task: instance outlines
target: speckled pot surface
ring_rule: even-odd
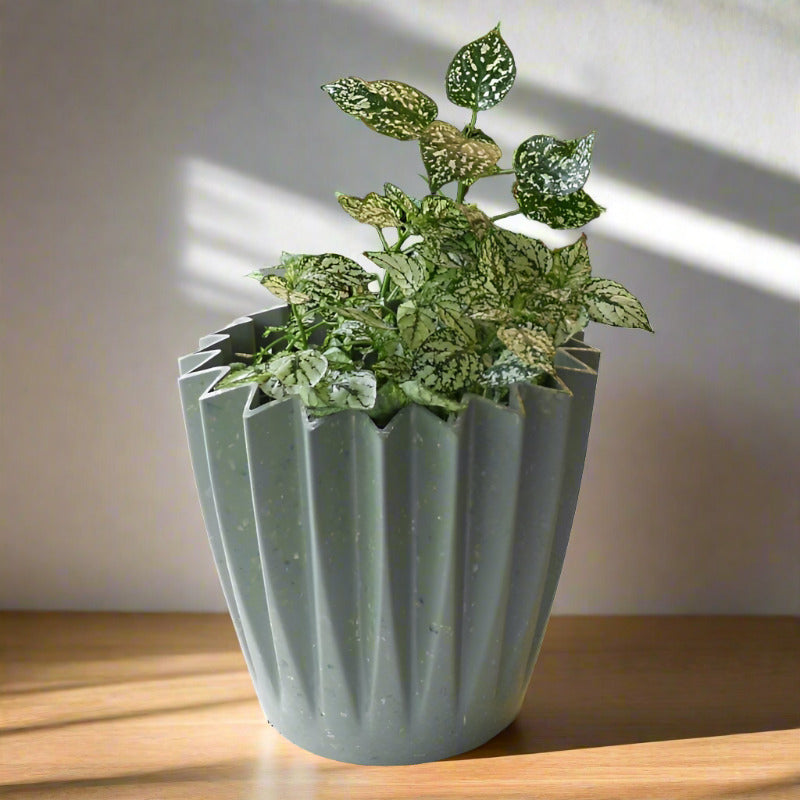
[[[254,384],[214,392],[235,352],[254,352],[264,326],[278,324],[286,317],[284,307],[240,319],[200,342],[200,350],[180,359],[180,389],[193,466],[211,546],[227,602],[260,702],[268,719],[286,738],[315,753],[342,761],[367,764],[405,764],[439,759],[478,747],[512,722],[520,709],[540,647],[564,558],[583,468],[600,353],[577,340],[558,352],[558,378],[548,387],[518,386],[507,408],[474,396],[456,422],[448,424],[420,406],[408,406],[381,430],[362,412],[352,411],[309,422],[297,398],[260,405]]]

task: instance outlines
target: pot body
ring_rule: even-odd
[[[366,764],[406,764],[439,759],[478,747],[512,722],[520,709],[543,637],[564,558],[581,479],[600,353],[577,340],[558,352],[558,378],[549,386],[514,386],[508,408],[474,396],[457,420],[449,424],[419,405],[405,408],[382,430],[364,412],[348,411],[310,421],[297,398],[259,405],[255,385],[213,391],[236,352],[254,352],[264,327],[281,323],[287,311],[279,307],[241,320],[200,342],[200,351],[181,359],[180,389],[192,460],[208,534],[223,590],[261,704],[270,723],[284,736],[309,751],[338,760]]]

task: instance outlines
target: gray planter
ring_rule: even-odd
[[[405,764],[439,759],[478,747],[512,722],[520,709],[543,637],[564,558],[582,474],[600,353],[577,340],[558,352],[558,380],[547,387],[518,386],[508,409],[474,396],[459,419],[450,425],[418,405],[403,409],[385,429],[378,429],[365,414],[353,410],[310,423],[297,399],[260,404],[254,384],[216,392],[213,387],[237,352],[253,352],[265,326],[283,321],[284,307],[235,321],[223,331],[201,339],[199,351],[180,359],[180,388],[192,460],[209,538],[227,603],[264,713],[281,734],[307,750],[338,760],[366,764]]]

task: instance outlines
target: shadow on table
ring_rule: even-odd
[[[800,626],[794,618],[661,618],[656,625],[646,617],[620,618],[616,626],[598,625],[592,618],[563,618],[553,620],[520,715],[511,725],[484,746],[457,758],[476,758],[668,740],[721,736],[800,727],[800,680],[796,669],[800,659]]]

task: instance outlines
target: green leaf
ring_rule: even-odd
[[[433,307],[437,314],[440,322],[447,328],[454,333],[457,339],[468,345],[475,344],[477,339],[475,325],[471,319],[463,313],[462,307],[455,297],[448,295],[438,295]]]
[[[377,383],[375,375],[370,370],[358,370],[350,372],[333,372],[327,386],[332,404],[340,408],[371,409],[375,403],[377,392]]]
[[[589,318],[593,321],[619,327],[636,328],[652,331],[646,312],[637,298],[619,283],[611,280],[596,278],[591,280],[585,285],[584,296],[587,307]]]
[[[497,332],[498,339],[505,345],[506,349],[515,355],[526,365],[543,372],[555,372],[553,361],[555,356],[555,346],[546,331],[533,327],[500,327]]]
[[[605,209],[594,201],[585,191],[581,190],[565,196],[543,195],[520,183],[516,183],[512,190],[515,198],[523,214],[531,219],[545,224],[554,229],[571,229],[583,226],[600,215]]]
[[[387,330],[392,329],[392,326],[379,317],[374,310],[364,308],[342,305],[338,305],[336,311],[339,315],[360,322],[369,327]]]
[[[390,381],[381,385],[378,389],[375,403],[369,411],[369,416],[379,422],[384,422],[391,418],[399,409],[405,406],[409,403],[409,399],[399,386],[395,383]]]
[[[328,368],[328,362],[324,355],[313,349],[299,351],[279,355],[272,358],[267,365],[268,372],[285,387],[300,386],[313,387],[322,379]]]
[[[437,316],[435,312],[428,308],[418,306],[413,300],[406,300],[398,306],[396,314],[397,325],[404,343],[411,350],[417,350],[437,327]]]
[[[395,214],[404,223],[410,221],[419,211],[418,205],[414,199],[410,197],[398,187],[390,183],[384,183],[384,194],[386,199],[391,203]]]
[[[424,347],[417,355],[414,362],[414,380],[434,391],[446,394],[458,394],[473,385],[481,374],[481,363],[477,354],[464,348],[458,341],[449,340],[441,336],[431,337],[424,343]]]
[[[489,217],[474,204],[464,204],[459,206],[459,209],[466,219],[472,231],[478,240],[482,240],[494,227]]]
[[[538,135],[530,137],[519,146],[514,155],[513,166],[520,184],[532,191],[547,195],[568,195],[582,188],[588,177],[591,165],[592,148],[595,134],[591,133],[581,139],[562,141],[550,136]]]
[[[391,280],[400,290],[404,297],[410,297],[425,283],[428,273],[426,266],[412,255],[396,252],[373,251],[364,254],[377,265],[388,272]]]
[[[444,395],[433,390],[417,381],[404,381],[399,387],[407,398],[411,401],[426,406],[438,407],[447,411],[456,412],[462,410],[466,407],[465,403],[454,400]]]
[[[289,285],[285,277],[277,275],[265,275],[260,278],[261,284],[277,298],[285,301],[291,304],[301,304],[306,303],[310,300],[310,296],[303,292],[296,290]]]
[[[325,302],[336,302],[342,299],[366,293],[370,282],[375,278],[356,262],[344,256],[336,254],[296,256],[287,266],[287,274],[291,273],[294,277],[294,285],[297,290],[304,293],[314,300]]]
[[[342,111],[358,118],[376,132],[401,140],[416,139],[438,115],[438,108],[432,99],[420,91],[404,83],[388,80],[382,80],[367,82],[355,76],[338,80],[322,87]]]
[[[337,200],[342,208],[352,217],[359,222],[380,228],[389,227],[398,227],[401,223],[395,213],[392,201],[372,191],[363,198],[337,193]]]
[[[565,288],[574,289],[579,289],[591,278],[591,266],[585,232],[576,242],[553,251],[553,266],[551,275],[554,285]]]
[[[491,366],[486,369],[481,377],[481,382],[490,388],[505,388],[515,383],[537,383],[542,376],[549,371],[527,363],[514,353],[508,350],[504,350]]]
[[[446,88],[448,99],[455,104],[478,111],[488,109],[500,102],[512,87],[516,74],[516,69],[513,55],[500,34],[499,25],[490,32],[460,49],[449,66],[446,78]]]
[[[496,144],[465,136],[460,130],[445,122],[437,121],[429,125],[420,136],[420,151],[429,179],[431,193],[437,192],[440,187],[454,180],[474,179],[491,173],[502,154],[501,150]]]
[[[539,240],[522,234],[495,227],[492,234],[498,244],[509,269],[518,275],[524,280],[529,280],[547,275],[551,270],[553,263],[553,254],[549,247]]]

